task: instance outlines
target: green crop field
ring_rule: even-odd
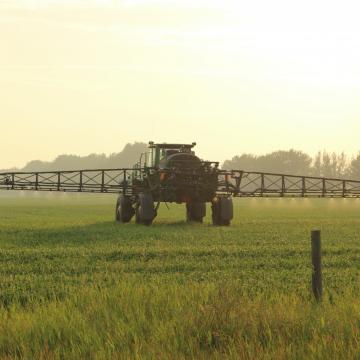
[[[132,224],[120,225],[113,222],[115,197],[110,195],[28,194],[3,192],[0,196],[0,358],[51,359],[188,359],[225,359],[360,359],[360,200],[290,199],[240,199],[235,201],[235,218],[231,227],[212,227],[209,212],[203,224],[186,224],[183,206],[171,205],[169,210],[163,205],[153,226],[148,227]],[[317,228],[322,229],[324,296],[322,304],[315,303],[310,293],[310,231]]]

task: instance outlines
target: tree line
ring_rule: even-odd
[[[122,168],[132,167],[139,159],[141,153],[145,152],[147,148],[147,144],[139,142],[135,142],[134,144],[126,144],[124,148],[121,152],[108,155],[102,154],[91,154],[86,156],[70,155],[60,155],[52,161],[47,161],[35,160],[28,162],[22,169],[11,169],[11,171],[19,170],[20,171],[48,171],[67,170],[90,169]]]
[[[251,171],[255,171],[301,175],[313,176],[320,177],[360,179],[360,153],[355,157],[349,158],[343,153],[338,154],[334,152],[320,151],[313,157],[301,151],[292,150],[286,151],[276,151],[264,155],[244,154],[234,157],[230,160],[226,160],[223,164],[223,169],[235,169]]]
[[[360,153],[353,158],[349,158],[343,153],[338,154],[334,152],[320,151],[313,158],[304,152],[291,149],[287,151],[276,151],[262,155],[257,155],[245,153],[240,155],[235,156],[230,160],[226,160],[222,165],[222,169],[232,169],[301,175],[324,177],[346,178],[353,179],[360,179]],[[147,151],[147,143],[136,142],[132,144],[126,144],[121,152],[108,155],[102,154],[91,154],[86,156],[68,155],[61,155],[52,161],[33,160],[28,163],[21,169],[12,169],[10,170],[33,171],[47,171],[66,170],[89,169],[121,168],[132,167],[135,163],[139,161],[140,154]]]

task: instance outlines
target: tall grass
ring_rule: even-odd
[[[113,198],[97,196],[25,196],[20,198],[0,197],[0,358],[86,359],[221,359],[225,358],[236,359],[360,359],[360,319],[359,256],[360,204],[353,201],[293,200],[240,200],[235,203],[236,219],[230,228],[211,227],[209,216],[204,225],[188,225],[183,222],[184,210],[174,205],[171,212],[163,208],[154,226],[149,228],[135,225],[118,225],[113,222]],[[315,304],[310,292],[310,230],[316,227],[323,229],[324,299],[322,304]]]
[[[181,285],[175,284],[164,284],[153,281],[147,283],[127,280],[118,284],[113,288],[104,289],[93,287],[85,288],[63,300],[53,300],[48,303],[24,308],[18,305],[0,311],[0,353],[2,357],[49,358],[120,358],[152,358],[156,359],[191,358],[244,358],[248,359],[329,358],[360,358],[360,301],[358,297],[344,296],[333,298],[331,304],[327,299],[321,306],[295,295],[284,295],[275,291],[268,296],[249,297],[242,293],[241,284],[228,282],[208,284],[190,283]]]

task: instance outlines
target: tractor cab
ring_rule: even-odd
[[[155,167],[155,168],[159,167],[160,162],[165,162],[171,156],[180,153],[186,153],[194,155],[192,149],[196,144],[195,142],[191,144],[169,144],[165,143],[159,144],[154,144],[154,142],[149,142],[149,146],[150,152],[148,153],[148,157],[147,166],[150,167]]]
[[[162,164],[166,164],[168,159],[172,156],[176,154],[187,154],[191,155],[195,157],[195,153],[191,149],[197,144],[194,142],[191,144],[166,144],[168,143],[155,144],[154,142],[150,142],[148,147],[149,151],[142,153],[139,162],[136,163],[133,168],[132,179],[142,179],[144,174],[143,169],[148,168],[155,170],[160,168]]]

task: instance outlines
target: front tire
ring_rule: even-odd
[[[187,222],[195,222],[202,223],[204,218],[206,214],[206,204],[202,202],[193,202],[191,203],[187,203],[186,206],[186,216]]]
[[[132,206],[132,202],[130,197],[122,195],[119,195],[116,205],[115,214],[116,221],[122,223],[126,223],[130,222],[135,212]]]
[[[151,225],[153,221],[156,216],[156,212],[154,206],[154,202],[151,193],[141,193],[140,195],[139,193],[138,205],[137,205],[135,214],[136,220],[135,220],[137,224],[142,224],[147,226]]]

